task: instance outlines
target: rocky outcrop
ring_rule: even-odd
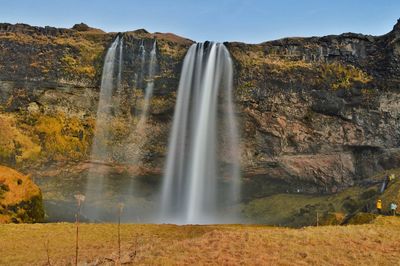
[[[25,222],[23,223],[44,222],[44,212],[42,202],[42,195],[39,187],[35,185],[29,177],[7,167],[0,166],[0,223],[10,223],[8,222],[18,223]]]
[[[379,171],[400,166],[398,119],[400,115],[398,103],[400,75],[400,22],[390,32],[382,36],[373,36],[349,33],[322,37],[284,39],[257,44],[226,43],[235,64],[235,90],[237,115],[240,120],[242,151],[242,169],[245,183],[260,190],[251,192],[263,197],[263,186],[258,184],[276,180],[307,193],[329,193],[339,191]],[[79,24],[70,29],[43,28],[20,24],[0,24],[0,162],[22,169],[37,170],[65,162],[79,165],[88,160],[93,133],[102,64],[106,48],[118,33],[107,33]],[[158,173],[163,166],[183,56],[193,41],[171,34],[149,33],[143,29],[124,33],[124,48],[121,110],[115,110],[112,137],[113,154],[109,161],[119,167],[130,164],[132,156],[136,156],[138,143],[146,143],[140,152],[141,162],[135,167],[123,166],[132,169],[146,169],[145,172]],[[135,82],[140,65],[137,53],[142,39],[148,52],[155,38],[157,42],[158,66],[147,134],[139,138],[132,135],[130,131],[141,108],[145,84]]]

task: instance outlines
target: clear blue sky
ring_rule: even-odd
[[[140,0],[0,0],[0,21],[14,23],[20,22],[40,26],[46,25],[69,28],[76,23],[83,22],[93,27],[97,27],[109,32],[125,31],[144,28],[151,32],[172,32],[196,41],[214,40],[219,41],[239,41],[254,43],[285,37],[302,36],[317,36],[347,32],[352,32],[376,35],[380,35],[390,31],[400,15],[400,0],[270,0]]]

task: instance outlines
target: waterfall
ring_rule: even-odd
[[[99,100],[97,110],[95,129],[95,133],[92,146],[91,155],[91,159],[92,163],[99,161],[103,163],[109,161],[111,156],[111,150],[109,146],[110,130],[110,121],[112,117],[112,110],[114,107],[113,98],[113,94],[115,87],[120,85],[121,80],[122,58],[122,46],[123,38],[118,35],[107,51],[104,62],[101,82]],[[107,175],[107,170],[101,165],[95,165],[90,168],[87,178],[86,187],[86,198],[90,207],[86,208],[85,215],[92,219],[99,219],[101,215],[99,210],[102,206],[96,206],[96,202],[102,197],[104,182]],[[117,48],[120,47],[119,52],[119,65],[117,71],[117,80],[114,79],[116,70],[115,68],[117,55]]]
[[[148,63],[148,73],[146,81],[147,81],[146,90],[145,88],[143,103],[141,108],[141,112],[139,118],[139,120],[133,133],[133,137],[135,145],[134,153],[130,156],[131,158],[131,163],[135,164],[139,162],[143,155],[142,152],[145,144],[147,143],[148,133],[146,130],[146,125],[151,99],[153,97],[154,83],[154,79],[156,71],[157,63],[157,43],[155,39],[152,48],[150,52],[150,57]]]
[[[141,88],[142,86],[142,82],[144,77],[145,61],[146,53],[144,45],[144,41],[142,39],[139,48],[139,54],[141,67],[140,68],[140,72],[138,76],[137,74],[136,86],[137,88]]]
[[[111,45],[107,52],[104,63],[101,81],[100,92],[96,118],[96,123],[95,127],[96,131],[93,142],[91,155],[92,159],[98,159],[105,160],[108,156],[109,152],[107,146],[107,141],[109,137],[109,132],[108,121],[111,115],[112,107],[112,96],[114,88],[114,77],[116,57],[116,53],[118,45],[122,48],[121,40],[123,39],[118,36]]]
[[[118,67],[117,84],[117,88],[120,95],[121,92],[121,83],[122,75],[123,57],[123,37],[121,37],[121,39],[119,43],[119,52]]]
[[[238,139],[233,107],[232,90],[233,68],[229,52],[223,44],[206,42],[192,45],[189,50],[184,60],[178,91],[172,129],[170,136],[169,145],[161,196],[161,222],[170,222],[182,224],[193,223],[218,223],[228,216],[225,211],[238,201],[240,192],[239,159]],[[234,222],[234,217],[229,217],[229,222]]]
[[[152,97],[154,88],[154,79],[157,62],[156,53],[156,41],[155,39],[150,54],[148,69],[147,85],[146,85],[144,101],[141,114],[140,119],[137,126],[137,131],[142,131],[147,118],[149,106],[150,106],[150,101]]]
[[[117,96],[118,96],[115,104],[116,106],[115,107],[116,111],[121,111],[122,103],[122,98],[123,100],[122,93],[122,78],[123,58],[123,43],[124,41],[122,36],[118,44],[119,49],[118,47],[119,52],[118,59],[117,79],[116,86]]]
[[[122,74],[124,58],[123,49],[124,38],[118,35],[107,51],[104,62],[100,90],[95,129],[95,134],[93,140],[91,155],[91,167],[87,176],[86,185],[86,194],[87,201],[85,205],[84,214],[90,219],[99,221],[107,219],[109,212],[106,207],[111,201],[110,195],[106,193],[110,187],[115,185],[120,181],[113,180],[114,172],[110,171],[114,162],[121,163],[129,162],[130,165],[136,165],[142,157],[143,148],[147,141],[146,124],[154,88],[154,80],[157,67],[157,42],[154,40],[150,53],[146,53],[143,39],[140,44],[138,54],[134,54],[135,58],[139,59],[137,62],[141,68],[137,71],[136,80],[137,84],[146,82],[146,87],[144,92],[142,110],[137,123],[125,120],[120,111],[128,104],[133,104],[128,101],[124,101],[124,92],[122,86]],[[115,142],[115,132],[112,127],[116,123],[122,122],[125,122],[130,132],[128,136]],[[137,189],[133,187],[134,180],[132,176],[130,184],[125,191],[120,191],[119,200],[124,201],[126,197],[129,197],[137,193]]]

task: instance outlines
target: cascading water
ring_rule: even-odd
[[[110,159],[111,151],[108,143],[110,135],[110,121],[112,113],[113,103],[113,92],[115,87],[120,85],[121,72],[122,66],[122,37],[118,36],[116,38],[109,48],[106,54],[103,68],[98,106],[96,119],[95,134],[93,141],[91,155],[91,161],[94,163],[98,162],[105,163]],[[96,204],[103,192],[104,188],[104,179],[107,174],[107,171],[96,165],[91,167],[88,174],[86,186],[86,197],[89,205],[91,206],[85,209],[85,215],[92,219],[99,219],[100,217],[99,209]],[[118,47],[120,47],[119,64],[117,75],[117,82],[115,82],[115,67]]]
[[[142,82],[146,80],[146,86],[144,90],[144,96],[140,100],[136,99],[137,104],[141,108],[135,108],[135,116],[139,119],[132,123],[132,129],[131,134],[129,138],[133,147],[134,148],[127,149],[127,157],[129,157],[130,164],[136,165],[143,156],[143,148],[147,141],[148,136],[146,130],[149,110],[152,96],[153,96],[154,86],[154,80],[157,67],[157,47],[156,40],[154,40],[150,53],[146,53],[144,42],[142,41],[139,48],[139,54],[140,62],[141,66],[140,73],[143,73],[143,81],[138,79],[136,84],[142,84]],[[150,57],[146,60],[146,54]],[[147,71],[144,70],[145,66],[147,67]],[[137,87],[138,90],[142,88]]]
[[[145,81],[147,82],[143,100],[142,111],[137,122],[135,124],[130,115],[124,117],[124,108],[128,105],[135,105],[123,98],[127,91],[122,86],[123,50],[123,37],[118,35],[109,48],[106,54],[103,69],[95,130],[95,134],[92,147],[91,160],[92,166],[89,170],[86,185],[86,196],[87,200],[83,213],[89,220],[100,221],[109,219],[110,212],[107,206],[112,205],[112,202],[119,201],[124,202],[129,198],[130,200],[134,199],[134,194],[141,194],[135,186],[137,182],[131,175],[129,183],[130,184],[119,190],[119,195],[108,195],[109,190],[121,183],[126,181],[115,179],[115,172],[111,172],[113,163],[136,165],[141,158],[142,149],[146,141],[146,128],[148,112],[154,88],[154,81],[157,65],[156,40],[154,42],[150,53],[146,53],[143,40],[139,47],[139,55],[134,54],[140,67],[137,71],[141,76],[136,76],[136,85]],[[116,138],[116,132],[113,126],[125,122],[131,134],[123,139]],[[126,212],[132,218],[136,216],[132,209],[137,209],[137,206],[127,206]],[[126,147],[130,144],[133,145],[133,149]],[[148,54],[149,58],[145,57]]]
[[[141,160],[143,155],[142,152],[144,147],[148,140],[148,131],[146,130],[148,114],[151,100],[153,94],[154,86],[154,79],[157,67],[157,63],[156,40],[154,40],[152,48],[149,55],[150,55],[148,62],[148,71],[146,80],[147,84],[145,89],[145,93],[142,106],[139,120],[135,126],[133,133],[132,139],[135,146],[134,153],[130,157],[130,163],[135,166]],[[144,69],[145,57],[146,54],[143,42],[140,47],[139,52],[141,56],[142,73],[144,73]],[[131,195],[135,194],[134,190],[135,188],[133,184],[135,178],[132,175],[131,179],[131,183],[127,190],[127,194]],[[137,214],[135,214],[135,211],[131,212],[127,211],[129,216],[138,218]]]
[[[144,104],[143,102],[142,112],[140,116],[140,119],[137,127],[137,131],[142,131],[147,118],[149,106],[150,106],[150,101],[152,97],[154,88],[154,79],[157,62],[156,53],[156,41],[154,41],[152,49],[150,53],[149,64],[148,72],[147,83],[145,91]]]
[[[97,111],[96,120],[96,133],[93,142],[91,155],[92,159],[100,160],[104,160],[108,157],[107,144],[108,137],[109,133],[108,123],[107,122],[111,116],[112,104],[112,97],[115,84],[114,80],[115,70],[116,54],[118,46],[122,47],[122,39],[118,36],[111,45],[107,52],[104,63],[101,82],[100,90],[100,94]],[[118,78],[120,77],[120,73],[118,73]],[[122,67],[117,70],[122,71],[121,70]]]
[[[179,85],[172,130],[170,137],[169,147],[161,198],[161,222],[170,222],[182,224],[193,223],[206,223],[235,222],[235,217],[230,216],[228,220],[224,220],[226,209],[237,203],[240,191],[239,160],[239,153],[236,126],[232,100],[232,85],[233,73],[232,62],[228,51],[223,44],[206,42],[192,45],[185,57]]]
[[[122,75],[123,57],[123,37],[121,37],[121,39],[119,43],[119,51],[118,68],[117,84],[117,88],[120,95],[121,92],[121,87]]]
[[[146,52],[143,39],[141,42],[139,48],[140,66],[140,71],[138,75],[137,74],[136,87],[140,88],[142,87],[142,83],[144,76],[145,64]]]

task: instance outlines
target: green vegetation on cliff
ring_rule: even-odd
[[[239,75],[238,80],[239,91],[244,100],[247,98],[246,93],[250,93],[251,89],[262,86],[259,82],[266,80],[271,80],[272,84],[279,84],[291,87],[305,87],[319,89],[333,90],[344,89],[360,88],[366,91],[370,88],[368,84],[373,81],[373,77],[360,68],[356,66],[337,60],[328,61],[322,60],[307,60],[298,56],[292,55],[288,52],[279,54],[275,51],[273,47],[264,47],[260,45],[246,45],[245,47],[239,44],[230,44],[230,51],[240,70],[237,74]],[[284,49],[284,47],[279,48]]]
[[[279,224],[287,226],[300,227],[298,226],[316,225],[318,220],[318,225],[358,224],[369,223],[377,217],[375,206],[377,199],[381,199],[383,204],[382,210],[384,214],[390,215],[390,211],[389,207],[392,202],[400,204],[400,169],[393,169],[382,172],[370,178],[371,185],[356,185],[337,193],[329,195],[314,195],[286,193],[275,194],[271,196],[252,200],[248,203],[243,205],[243,214],[251,220],[259,223],[275,225]],[[380,191],[382,183],[389,174],[393,174],[397,177],[387,185],[386,189],[382,194]]]
[[[319,225],[340,224],[344,222],[346,216],[354,213],[358,211],[368,204],[372,204],[377,194],[377,188],[366,189],[361,187],[353,187],[336,194],[323,196],[298,194],[278,194],[268,197],[260,199],[255,199],[244,206],[244,212],[245,216],[260,223],[269,224],[278,224],[297,227],[311,225],[316,225],[318,220]]]
[[[354,66],[350,65],[344,65],[335,61],[334,63],[324,64],[320,64],[320,83],[323,84],[327,88],[332,88],[333,90],[342,89],[350,89],[354,87],[354,86],[358,86],[369,83],[373,78],[360,69]]]

